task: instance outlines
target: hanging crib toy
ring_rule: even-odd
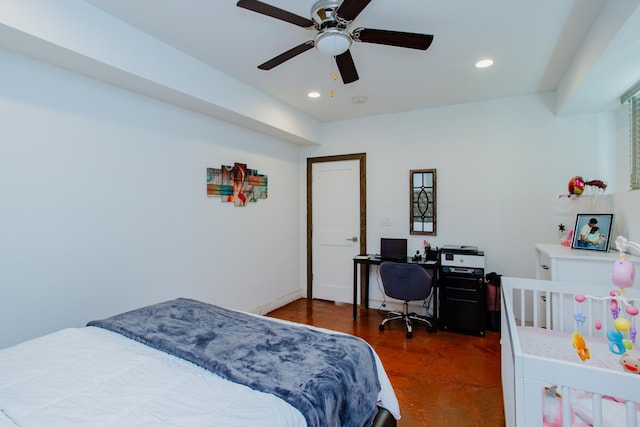
[[[630,353],[635,348],[637,335],[636,320],[640,310],[633,304],[640,302],[638,298],[628,298],[625,290],[633,286],[635,278],[635,268],[633,263],[626,259],[625,251],[630,247],[640,251],[640,244],[628,241],[625,237],[620,236],[614,241],[619,252],[619,259],[614,262],[612,273],[612,281],[618,288],[611,291],[607,297],[600,297],[580,295],[576,295],[575,300],[580,304],[587,299],[598,300],[610,300],[610,309],[613,320],[613,328],[606,331],[606,337],[609,342],[609,350],[613,353],[621,356],[619,363],[625,371],[633,373],[640,374],[640,358]],[[582,313],[578,312],[573,315],[576,321],[576,329],[572,337],[572,343],[582,361],[589,359],[589,352],[580,330],[587,317]],[[601,326],[599,319],[595,324],[595,328],[599,330]]]

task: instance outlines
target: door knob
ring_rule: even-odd
[[[356,236],[351,237],[353,238],[349,238],[345,239],[348,241],[356,242],[358,241],[358,237]]]

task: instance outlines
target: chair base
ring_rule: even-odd
[[[429,327],[429,331],[435,331],[431,322],[425,318],[420,316],[413,312],[411,313],[408,312],[408,302],[404,302],[403,307],[403,313],[393,311],[388,313],[386,317],[379,326],[379,330],[383,331],[387,323],[396,320],[402,319],[404,322],[407,330],[406,337],[412,339],[413,325],[412,321],[417,321],[425,324]]]

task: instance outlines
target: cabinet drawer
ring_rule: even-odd
[[[443,298],[448,300],[449,299],[454,299],[468,301],[479,301],[481,298],[481,288],[466,288],[452,287],[448,287],[443,290]]]
[[[448,295],[451,294],[457,294],[462,295],[476,293],[484,289],[484,282],[482,278],[472,277],[448,277],[440,280],[440,286],[442,291]]]

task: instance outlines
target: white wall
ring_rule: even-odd
[[[635,242],[640,244],[640,221],[638,221],[640,210],[640,191],[629,191],[615,194],[612,197],[615,208],[616,218],[615,216],[616,231],[618,235],[622,235]],[[631,253],[640,256],[640,252],[632,250]]]
[[[437,236],[426,238],[435,245],[474,245],[485,251],[487,272],[494,271],[510,276],[535,277],[534,244],[538,242],[559,243],[558,224],[563,223],[571,228],[577,212],[575,200],[558,196],[567,193],[567,182],[575,175],[608,181],[616,188],[615,177],[608,174],[614,169],[615,137],[615,113],[607,113],[558,117],[553,114],[554,94],[528,96],[330,123],[323,128],[321,147],[304,149],[307,157],[360,152],[367,152],[367,223],[368,253],[378,253],[380,237],[408,237],[410,252],[422,247],[423,236],[409,236],[408,175],[410,169],[437,168]],[[375,275],[370,284],[372,301],[381,298]],[[391,217],[391,226],[382,226],[382,220]],[[600,196],[599,204],[606,203],[606,198]]]
[[[5,50],[0,50],[0,271],[0,348],[64,327],[84,325],[87,321],[158,301],[183,296],[243,310],[264,311],[300,295],[298,197],[300,190],[299,147],[59,69]],[[269,198],[242,208],[205,195],[206,168],[241,162],[269,176]]]
[[[438,168],[438,235],[429,239],[434,245],[455,244],[477,245],[486,252],[487,270],[526,278],[534,275],[534,242],[558,242],[557,223],[571,220],[578,208],[574,200],[558,198],[573,175],[602,179],[619,189],[614,172],[616,121],[613,113],[560,117],[552,115],[553,94],[513,98],[323,124],[321,146],[306,149],[178,108],[0,49],[0,335],[0,347],[67,326],[79,326],[89,320],[169,298],[187,296],[234,308],[262,312],[296,297],[305,289],[305,157],[367,152],[368,206],[368,251],[377,253],[380,236],[407,236],[412,250],[419,248],[424,237],[408,235],[408,170],[418,168]],[[205,169],[239,161],[269,176],[269,198],[240,209],[205,196]],[[634,240],[640,240],[640,230],[630,220],[639,209],[640,199],[635,192],[597,199],[597,205],[619,210],[616,223]],[[373,283],[372,299],[382,297]],[[382,219],[390,216],[392,226],[382,226]]]

